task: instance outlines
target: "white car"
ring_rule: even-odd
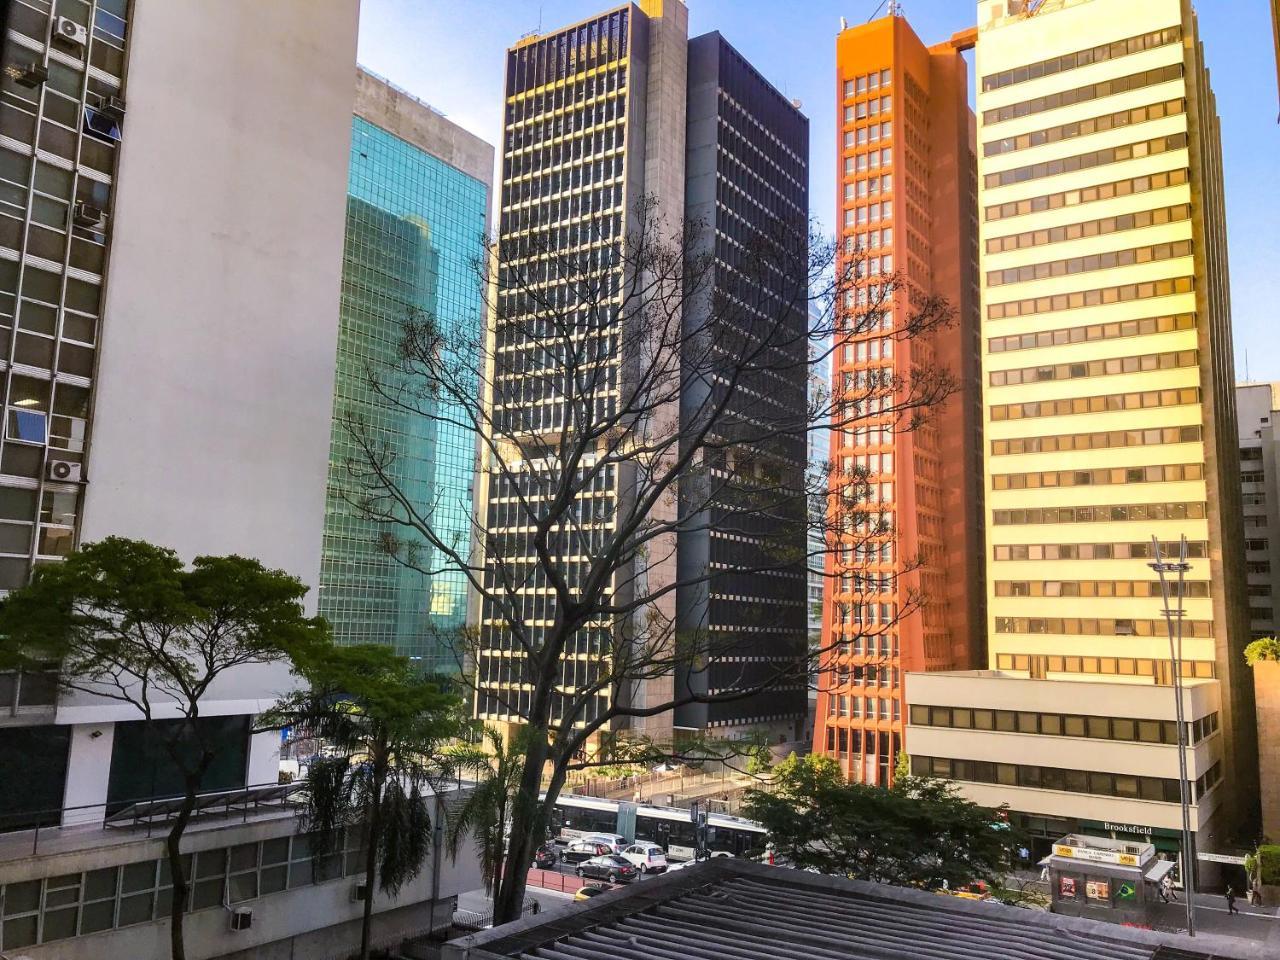
[[[625,838],[617,835],[593,833],[584,835],[578,838],[580,841],[598,843],[610,847],[612,853],[619,854],[622,850],[625,844]]]
[[[665,872],[668,868],[666,856],[663,848],[654,843],[644,842],[639,842],[623,849],[621,855],[639,868],[642,873],[658,873]]]

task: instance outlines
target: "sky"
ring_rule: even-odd
[[[1280,133],[1274,52],[1267,4],[1260,0],[1198,0],[1201,30],[1222,123],[1236,367],[1238,379],[1280,380]],[[617,5],[605,0],[361,0],[359,62],[427,102],[467,130],[496,145],[500,140],[505,49],[528,31],[551,31]],[[827,230],[834,229],[836,140],[834,49],[841,16],[854,25],[877,16],[877,0],[688,0],[691,37],[717,29],[787,97],[799,99],[810,122],[810,213]],[[976,22],[977,3],[970,0],[908,0],[898,5],[924,43],[937,43]]]

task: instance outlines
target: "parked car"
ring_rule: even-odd
[[[569,843],[564,852],[562,858],[566,863],[575,864],[597,857],[614,853],[613,849],[605,843],[586,839],[579,839]]]
[[[639,842],[623,849],[621,855],[639,868],[642,873],[658,873],[665,872],[668,868],[665,852],[662,847],[650,842]]]
[[[606,892],[605,888],[593,885],[587,885],[578,889],[574,896],[574,901],[584,901]]]
[[[606,880],[611,883],[625,883],[635,881],[639,875],[638,868],[627,859],[617,854],[609,854],[595,857],[578,865],[576,872],[579,877],[587,877]]]
[[[586,834],[578,839],[604,844],[610,848],[610,852],[617,854],[626,846],[626,842],[625,838],[619,835],[612,834],[594,833],[596,834]]]
[[[555,869],[560,860],[560,854],[558,849],[554,843],[544,843],[539,847],[535,853],[533,863],[534,867],[542,869]]]

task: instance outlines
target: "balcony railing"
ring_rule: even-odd
[[[182,799],[142,797],[110,802],[110,807],[125,805],[108,816],[97,816],[109,806],[103,802],[63,807],[12,811],[10,816],[24,821],[61,820],[58,824],[0,833],[0,861],[72,851],[83,848],[120,842],[120,831],[145,831],[144,837],[149,838],[177,815]],[[232,790],[206,791],[198,793],[190,829],[196,830],[234,820],[242,822],[290,813],[301,804],[305,781],[287,784],[271,783],[255,784]]]

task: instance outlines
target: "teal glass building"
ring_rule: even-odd
[[[432,316],[445,326],[468,324],[466,336],[450,340],[471,343],[481,318],[482,295],[475,264],[487,221],[493,150],[396,88],[362,71],[353,126],[334,406],[318,610],[331,623],[336,643],[384,643],[419,661],[425,670],[451,672],[455,662],[443,638],[466,621],[467,585],[462,573],[400,526],[376,522],[361,515],[351,466],[363,460],[348,423],[355,421],[378,446],[392,453],[391,469],[418,511],[431,514],[433,528],[446,534],[465,557],[470,543],[475,450],[475,434],[457,425],[399,410],[378,395],[370,375],[383,376],[396,357],[403,321],[412,316]],[[449,154],[472,169],[467,173],[392,130],[448,146],[483,147]],[[408,567],[387,553],[387,538],[410,542],[415,566]],[[458,357],[463,368],[475,368],[475,357]]]

